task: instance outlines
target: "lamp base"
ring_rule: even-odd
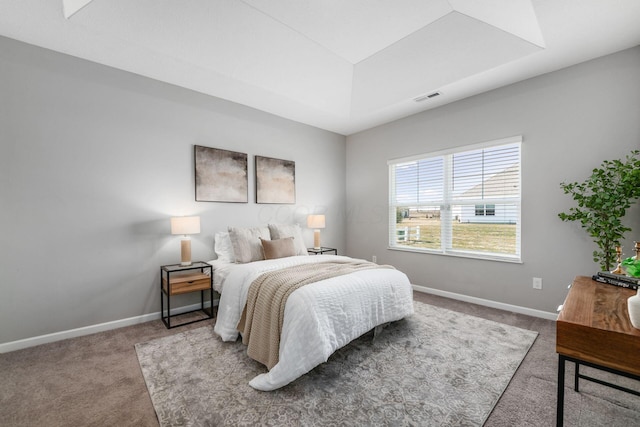
[[[321,249],[320,236],[320,231],[319,229],[315,229],[314,232],[314,249],[319,250]]]
[[[188,238],[183,238],[181,241],[181,266],[189,266],[192,264],[191,257],[191,240]]]

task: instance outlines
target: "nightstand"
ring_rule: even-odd
[[[308,253],[316,255],[319,254],[329,253],[333,252],[335,256],[336,254],[337,256],[337,250],[336,248],[322,247],[320,249],[310,248],[307,249]]]
[[[164,324],[169,329],[175,326],[180,326],[204,320],[210,319],[214,317],[214,296],[212,275],[212,266],[204,262],[198,261],[188,266],[183,266],[179,264],[165,265],[160,268],[161,286],[161,317]],[[171,314],[171,298],[176,296],[199,291],[200,291],[200,308],[177,314]],[[208,316],[198,319],[172,326],[171,321],[172,318],[197,311],[201,311]],[[205,291],[209,290],[210,298],[210,307],[204,307],[205,297]],[[164,304],[166,298],[166,316]]]

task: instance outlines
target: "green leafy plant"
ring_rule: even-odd
[[[602,163],[600,168],[593,169],[591,176],[581,183],[560,183],[565,194],[570,194],[577,203],[577,207],[571,207],[568,213],[558,213],[559,218],[564,221],[579,221],[581,225],[593,239],[599,249],[593,252],[593,260],[599,263],[602,270],[611,270],[616,260],[615,246],[619,246],[625,232],[632,230],[623,225],[621,221],[630,205],[640,197],[640,150],[634,150],[623,160],[607,160]]]
[[[640,259],[637,260],[632,257],[623,260],[621,264],[625,269],[627,273],[627,275],[634,277],[640,277]]]

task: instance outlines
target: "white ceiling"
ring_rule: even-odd
[[[0,0],[0,35],[118,68],[263,110],[290,119],[346,135],[518,81],[640,44],[640,0],[175,0]],[[437,91],[442,95],[417,103],[414,98]]]

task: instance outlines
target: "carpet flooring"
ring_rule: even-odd
[[[272,392],[258,392],[247,385],[251,378],[267,370],[246,356],[246,349],[241,342],[224,343],[207,327],[135,345],[139,360],[161,426],[200,426],[204,425],[237,426],[245,425],[302,426],[350,425],[365,426],[427,425],[448,426],[482,426],[537,336],[537,332],[530,331],[417,302],[414,315],[389,325],[373,340],[373,333],[369,333],[335,352],[328,361],[292,383]]]
[[[134,348],[135,344],[214,324],[211,320],[167,330],[159,319],[137,325],[33,347],[0,355],[0,426],[159,426]],[[537,331],[539,335],[486,422],[484,427],[555,426],[557,359],[555,351],[555,322],[431,295],[414,292],[415,300],[471,315],[526,329]],[[565,398],[565,426],[640,426],[640,399],[613,389],[584,382],[578,394],[567,386]],[[568,363],[566,384],[572,384],[572,364]],[[623,383],[623,379],[613,377],[614,382]],[[637,383],[628,385],[636,389],[640,388]]]

